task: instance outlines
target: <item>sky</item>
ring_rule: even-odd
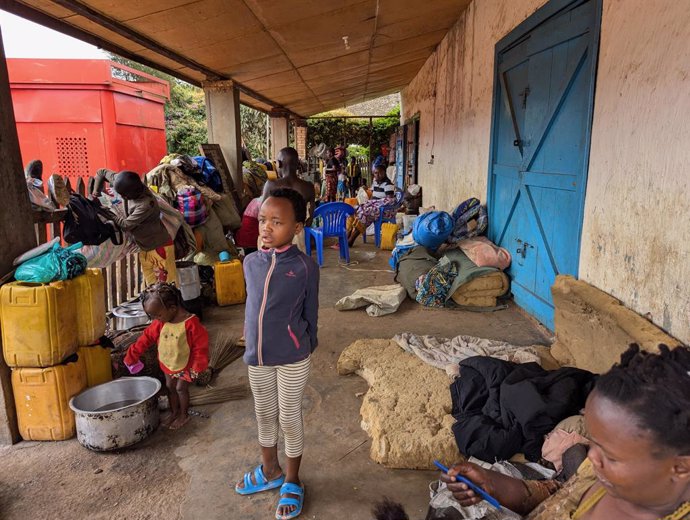
[[[89,44],[11,14],[0,10],[0,25],[6,58],[55,58],[96,59],[107,58],[106,54],[95,46]]]

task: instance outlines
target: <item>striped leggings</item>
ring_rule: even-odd
[[[302,361],[288,365],[268,366],[248,366],[249,380],[255,403],[255,409],[258,425],[259,444],[263,447],[272,447],[278,444],[278,427],[283,431],[286,455],[292,458],[301,456],[303,452],[304,441],[302,407],[303,396],[310,370],[311,362],[311,357]]]

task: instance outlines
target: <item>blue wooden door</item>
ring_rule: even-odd
[[[550,289],[557,274],[571,274],[577,276],[592,114],[601,7],[599,0],[571,1],[552,0],[497,45],[489,188],[490,238],[512,252],[513,262],[508,272],[512,280],[512,291],[516,302],[548,327],[553,330],[553,303]]]

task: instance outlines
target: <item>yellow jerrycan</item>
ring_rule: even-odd
[[[214,267],[215,275],[215,282],[217,301],[219,306],[224,306],[243,303],[246,299],[246,291],[244,278],[242,264],[239,260],[233,260],[231,261],[224,261],[216,263]]]
[[[84,364],[81,357],[66,363],[46,368],[13,368],[11,378],[16,408],[19,431],[24,440],[49,441],[65,440],[74,436],[76,431],[74,415],[69,406],[70,398],[86,389],[86,374]]]
[[[77,313],[77,335],[78,345],[89,345],[94,343],[105,334],[106,320],[105,295],[105,283],[101,269],[87,269],[85,273],[73,279],[71,284],[75,285]]]
[[[0,287],[0,327],[2,331],[3,354],[6,362],[9,367],[30,367],[37,368],[57,365],[70,355],[75,353],[78,345],[77,336],[77,308],[75,287],[72,280],[44,284],[17,282],[10,283]]]
[[[87,382],[87,387],[92,387],[112,380],[112,363],[109,349],[98,345],[84,346],[79,347],[78,352],[79,357],[83,360],[85,366]]]

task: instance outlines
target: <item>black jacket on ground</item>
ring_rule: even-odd
[[[467,456],[472,456],[488,462],[508,459],[517,453],[523,452],[529,461],[540,460],[544,437],[563,419],[580,412],[594,384],[596,376],[590,372],[574,368],[563,368],[553,371],[547,371],[535,363],[517,364],[483,356],[475,356],[460,362],[460,376],[450,386],[453,407],[452,414],[456,420],[453,431],[460,452]]]

